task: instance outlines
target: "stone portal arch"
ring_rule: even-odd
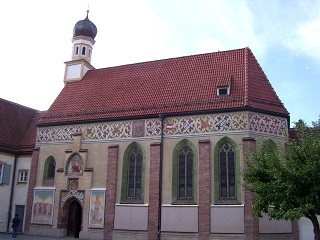
[[[77,198],[73,197],[66,201],[62,207],[60,212],[58,228],[61,228],[66,229],[67,236],[77,238],[79,238],[79,234],[81,230],[82,226],[82,213],[83,207],[81,203]]]

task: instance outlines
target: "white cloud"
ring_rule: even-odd
[[[198,27],[201,31],[200,38],[202,40],[197,40],[197,49],[207,49],[203,46],[212,44],[216,46],[216,50],[236,49],[245,47],[249,47],[253,50],[254,54],[262,56],[265,54],[266,48],[263,43],[263,39],[260,39],[254,28],[255,18],[254,14],[251,10],[246,0],[240,0],[232,1],[232,5],[229,1],[214,0],[216,1],[201,1],[202,5],[197,16],[200,17]]]
[[[204,40],[200,40],[197,44],[197,52],[200,53],[204,53],[220,51],[224,51],[225,49],[222,43],[219,41],[215,39],[202,39]]]
[[[311,21],[306,22],[300,25],[296,31],[297,37],[290,43],[292,44],[288,46],[292,48],[292,49],[296,48],[301,51],[315,58],[320,60],[320,17],[316,19]]]

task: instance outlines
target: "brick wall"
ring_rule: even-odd
[[[108,160],[106,172],[107,172],[106,183],[106,197],[105,202],[106,200],[105,207],[105,220],[104,239],[111,240],[113,232],[114,226],[115,205],[116,201],[116,189],[117,173],[118,159],[118,155],[119,145],[115,144],[114,145],[110,145],[108,149]]]
[[[200,140],[199,143],[199,182],[199,219],[198,223],[199,239],[209,239],[210,233],[210,210],[211,188],[210,155],[210,140]]]
[[[253,212],[252,205],[254,196],[253,195],[250,191],[246,190],[245,190],[244,194],[245,208],[245,239],[248,240],[259,240],[259,219],[253,216]],[[254,138],[243,138],[243,150],[244,158],[251,152],[256,150],[256,142]]]
[[[158,229],[159,223],[158,225],[159,209],[160,205],[159,200],[159,191],[160,163],[160,159],[161,143],[153,143],[151,144],[150,145],[150,169],[149,196],[149,201],[148,224],[148,239],[157,239],[158,237]]]

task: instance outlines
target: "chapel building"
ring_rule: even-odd
[[[250,49],[246,48],[202,54],[96,69],[90,64],[98,28],[89,20],[88,13],[85,19],[77,22],[73,30],[71,61],[65,62],[64,87],[51,106],[37,121],[36,138],[31,158],[24,228],[25,234],[62,237],[67,236],[83,239],[257,239],[270,239],[274,238],[289,239],[295,237],[294,224],[286,221],[269,221],[268,217],[258,218],[253,217],[251,193],[243,189],[241,174],[245,166],[245,158],[251,151],[255,151],[258,140],[263,138],[284,145],[288,137],[289,113],[277,95]]]

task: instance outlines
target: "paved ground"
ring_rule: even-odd
[[[75,239],[70,237],[60,238],[48,237],[38,236],[22,235],[24,234],[20,235],[18,235],[17,239],[32,240],[43,240],[41,239],[46,240],[68,240]],[[0,233],[0,240],[5,239],[11,239],[12,234],[10,233]]]

